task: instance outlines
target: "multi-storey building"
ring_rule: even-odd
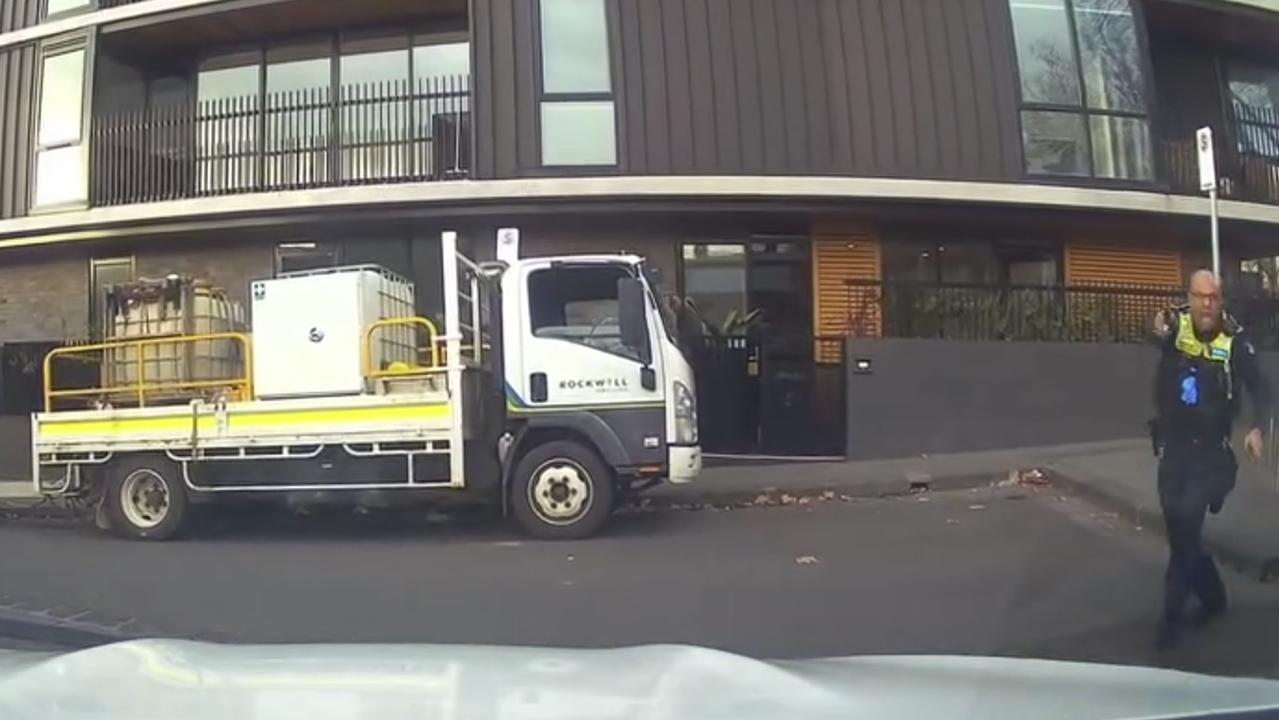
[[[519,226],[526,254],[628,250],[648,255],[682,310],[681,333],[718,338],[701,362],[723,388],[703,412],[719,419],[709,449],[838,455],[843,395],[838,389],[841,335],[971,334],[976,311],[937,315],[936,306],[964,298],[999,308],[1000,320],[975,332],[997,335],[1123,334],[1074,318],[1087,303],[1070,293],[1100,284],[1167,289],[1208,256],[1207,202],[1198,191],[1193,133],[1209,125],[1217,137],[1225,266],[1236,285],[1271,286],[1279,242],[1279,3],[1274,0],[209,0],[0,0],[0,342],[17,348],[89,338],[100,330],[102,288],[121,279],[185,272],[208,278],[243,298],[252,278],[323,264],[381,263],[412,278],[435,257],[439,230],[455,228],[485,249],[499,226]],[[29,399],[15,380],[4,393],[7,412],[24,411]],[[1120,310],[1142,304],[1130,293],[1108,299]],[[429,313],[434,299],[423,289],[418,303]],[[728,377],[765,379],[733,386]]]

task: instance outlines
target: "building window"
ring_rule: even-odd
[[[441,35],[415,37],[412,54],[413,74],[416,82],[421,84],[444,81],[461,76],[470,76],[470,47],[465,35],[458,36]]]
[[[331,42],[326,39],[317,42],[274,47],[267,50],[265,77],[265,183],[267,188],[304,187],[324,184],[329,177],[328,154],[331,119],[330,91],[333,77],[334,54]]]
[[[882,248],[884,282],[891,283],[960,286],[1055,286],[1060,284],[1060,247],[1055,244],[1013,240],[996,242],[956,239],[951,242],[906,237],[883,243]]]
[[[37,136],[36,164],[35,207],[81,204],[88,200],[83,147],[85,124],[84,101],[87,52],[83,38],[70,46],[64,45],[46,50],[42,62],[39,120]]]
[[[612,90],[608,29],[605,0],[540,0],[541,71],[540,122],[542,164],[548,166],[607,166],[617,164],[615,108]]]
[[[682,247],[683,290],[687,302],[685,309],[695,313],[695,319],[703,326],[704,334],[718,331],[727,334],[732,334],[747,312],[747,253],[745,244],[689,244]]]
[[[354,182],[439,178],[465,175],[469,166],[469,41],[455,32],[420,34],[359,31],[220,54],[201,64],[197,80],[199,131],[197,142],[197,189],[200,194],[322,186],[341,181]]]
[[[106,295],[112,286],[133,281],[135,277],[135,259],[131,256],[92,259],[90,263],[90,283],[89,312],[91,337],[98,339],[105,338],[111,329],[112,320],[106,301]]]
[[[91,9],[93,5],[93,0],[47,0],[47,4],[45,10],[45,17],[50,17],[85,10]]]
[[[1239,152],[1274,159],[1279,157],[1279,67],[1250,64],[1237,64],[1230,66],[1228,83],[1232,109],[1236,123],[1236,144]]]
[[[335,243],[302,241],[280,243],[276,246],[275,257],[276,275],[335,266],[339,265],[341,260],[340,247]]]
[[[460,171],[467,163],[461,153],[469,149],[464,127],[469,111],[469,88],[470,46],[464,35],[440,33],[413,37],[406,35],[384,35],[343,37],[340,63],[342,150],[342,177],[361,181],[411,176],[431,176]]]
[[[196,186],[201,193],[215,193],[249,189],[257,186],[259,134],[258,118],[262,80],[261,52],[251,51],[213,58],[202,64],[197,75],[197,94],[198,110],[196,152]]]
[[[1152,180],[1154,172],[1148,113],[1146,71],[1131,0],[1010,0],[1020,75],[1022,106],[1022,130],[1026,169],[1029,174],[1078,176],[1134,180]]]

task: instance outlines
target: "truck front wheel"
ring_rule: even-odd
[[[543,539],[578,539],[588,537],[599,531],[607,521],[613,509],[614,480],[608,468],[591,449],[575,441],[562,440],[550,442],[533,448],[519,462],[512,477],[511,497],[514,514],[521,527],[529,534]]]
[[[122,536],[135,539],[164,540],[171,538],[180,530],[188,511],[188,499],[178,466],[167,459],[153,456],[141,456],[133,458],[124,457],[110,469],[104,502],[111,528]]]

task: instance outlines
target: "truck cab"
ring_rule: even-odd
[[[508,422],[514,432],[537,438],[556,437],[589,446],[617,475],[619,491],[644,488],[665,478],[675,483],[691,482],[700,468],[693,372],[662,316],[642,258],[632,255],[580,255],[513,260],[502,277],[505,394]],[[530,494],[531,511],[542,514],[545,521],[566,521],[583,508],[564,488],[580,469],[571,462],[545,466],[545,478],[518,476]]]

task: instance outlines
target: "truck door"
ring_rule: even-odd
[[[645,348],[631,346],[622,336],[619,282],[632,277],[633,267],[618,263],[553,263],[527,265],[523,284],[526,302],[520,319],[522,342],[522,373],[516,384],[522,404],[532,408],[596,408],[604,406],[662,405],[661,356],[651,350],[657,348],[653,312],[646,313],[649,364],[643,363]]]

